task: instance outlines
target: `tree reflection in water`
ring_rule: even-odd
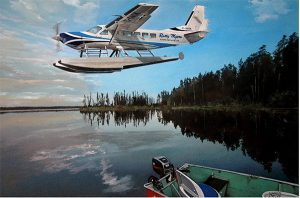
[[[177,110],[159,111],[149,111],[139,110],[137,111],[112,111],[93,113],[88,113],[84,114],[84,119],[92,125],[110,125],[112,120],[115,126],[126,126],[131,123],[134,127],[145,126],[156,114],[158,121],[164,125],[172,123],[175,128],[180,128],[183,135],[189,137],[194,137],[202,141],[206,140],[214,143],[218,143],[233,151],[239,148],[243,151],[244,155],[248,155],[254,160],[262,164],[266,170],[272,171],[272,163],[277,161],[282,164],[283,170],[288,177],[292,181],[298,182],[298,158],[299,154],[298,147],[298,111],[275,112],[251,111],[230,112],[216,111],[181,111]]]
[[[240,112],[205,111],[170,111],[164,111],[160,114],[159,121],[164,124],[171,122],[173,123],[175,128],[180,127],[182,134],[188,137],[192,137],[199,138],[201,141],[206,140],[213,142],[217,142],[224,145],[228,149],[234,150],[240,147],[244,154],[244,155],[248,155],[253,159],[263,165],[266,170],[271,171],[273,162],[277,161],[282,164],[283,170],[288,177],[293,181],[298,181],[298,158],[299,154],[298,149],[298,111],[276,112],[268,113],[263,111],[251,112],[246,111]]]
[[[110,119],[113,118],[113,122],[115,126],[120,126],[124,125],[125,129],[128,124],[132,124],[133,126],[138,127],[139,125],[143,125],[146,126],[146,125],[152,118],[155,112],[156,111],[144,110],[138,110],[134,111],[105,111],[90,113],[82,113],[83,115],[83,119],[87,122],[89,122],[91,126],[96,125],[99,127],[101,125],[110,125]]]

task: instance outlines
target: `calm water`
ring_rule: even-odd
[[[0,137],[1,158],[0,171],[1,176],[0,185],[0,195],[5,196],[146,196],[143,185],[152,173],[151,160],[152,156],[165,155],[173,162],[176,168],[186,162],[252,174],[294,182],[298,182],[298,112],[280,113],[269,114],[260,112],[229,113],[208,111],[196,112],[171,111],[163,112],[148,111],[126,112],[106,112],[95,114],[82,114],[74,112],[17,113],[0,115],[1,126]]]

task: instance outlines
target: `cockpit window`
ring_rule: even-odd
[[[108,30],[105,30],[100,33],[102,35],[108,35]]]
[[[98,26],[94,27],[86,31],[94,34],[95,34],[99,32],[102,28]]]

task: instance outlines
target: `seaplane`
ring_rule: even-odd
[[[208,20],[204,17],[205,6],[196,5],[193,9],[185,24],[185,25],[162,30],[157,30],[139,29],[147,20],[151,18],[151,14],[160,6],[157,5],[144,3],[140,3],[109,23],[105,25],[98,25],[86,31],[78,32],[66,32],[60,33],[60,22],[54,26],[55,32],[53,39],[57,41],[57,47],[60,48],[60,43],[79,51],[79,58],[63,58],[52,65],[58,68],[69,72],[80,73],[110,73],[136,67],[172,61],[182,60],[184,57],[183,53],[179,53],[178,57],[155,56],[151,50],[168,47],[186,44],[192,44],[204,38],[208,33]],[[129,51],[134,51],[138,53],[135,57],[128,55]]]

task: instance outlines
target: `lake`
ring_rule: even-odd
[[[298,111],[276,112],[269,113],[261,112],[181,111],[162,111],[106,112],[83,114],[77,111],[53,112],[15,113],[0,114],[1,129],[0,136],[1,159],[0,170],[1,177],[0,184],[0,196],[146,196],[146,192],[143,187],[149,176],[153,174],[151,160],[153,156],[166,155],[176,168],[180,166],[185,162],[246,173],[298,183],[299,152],[298,147]]]

